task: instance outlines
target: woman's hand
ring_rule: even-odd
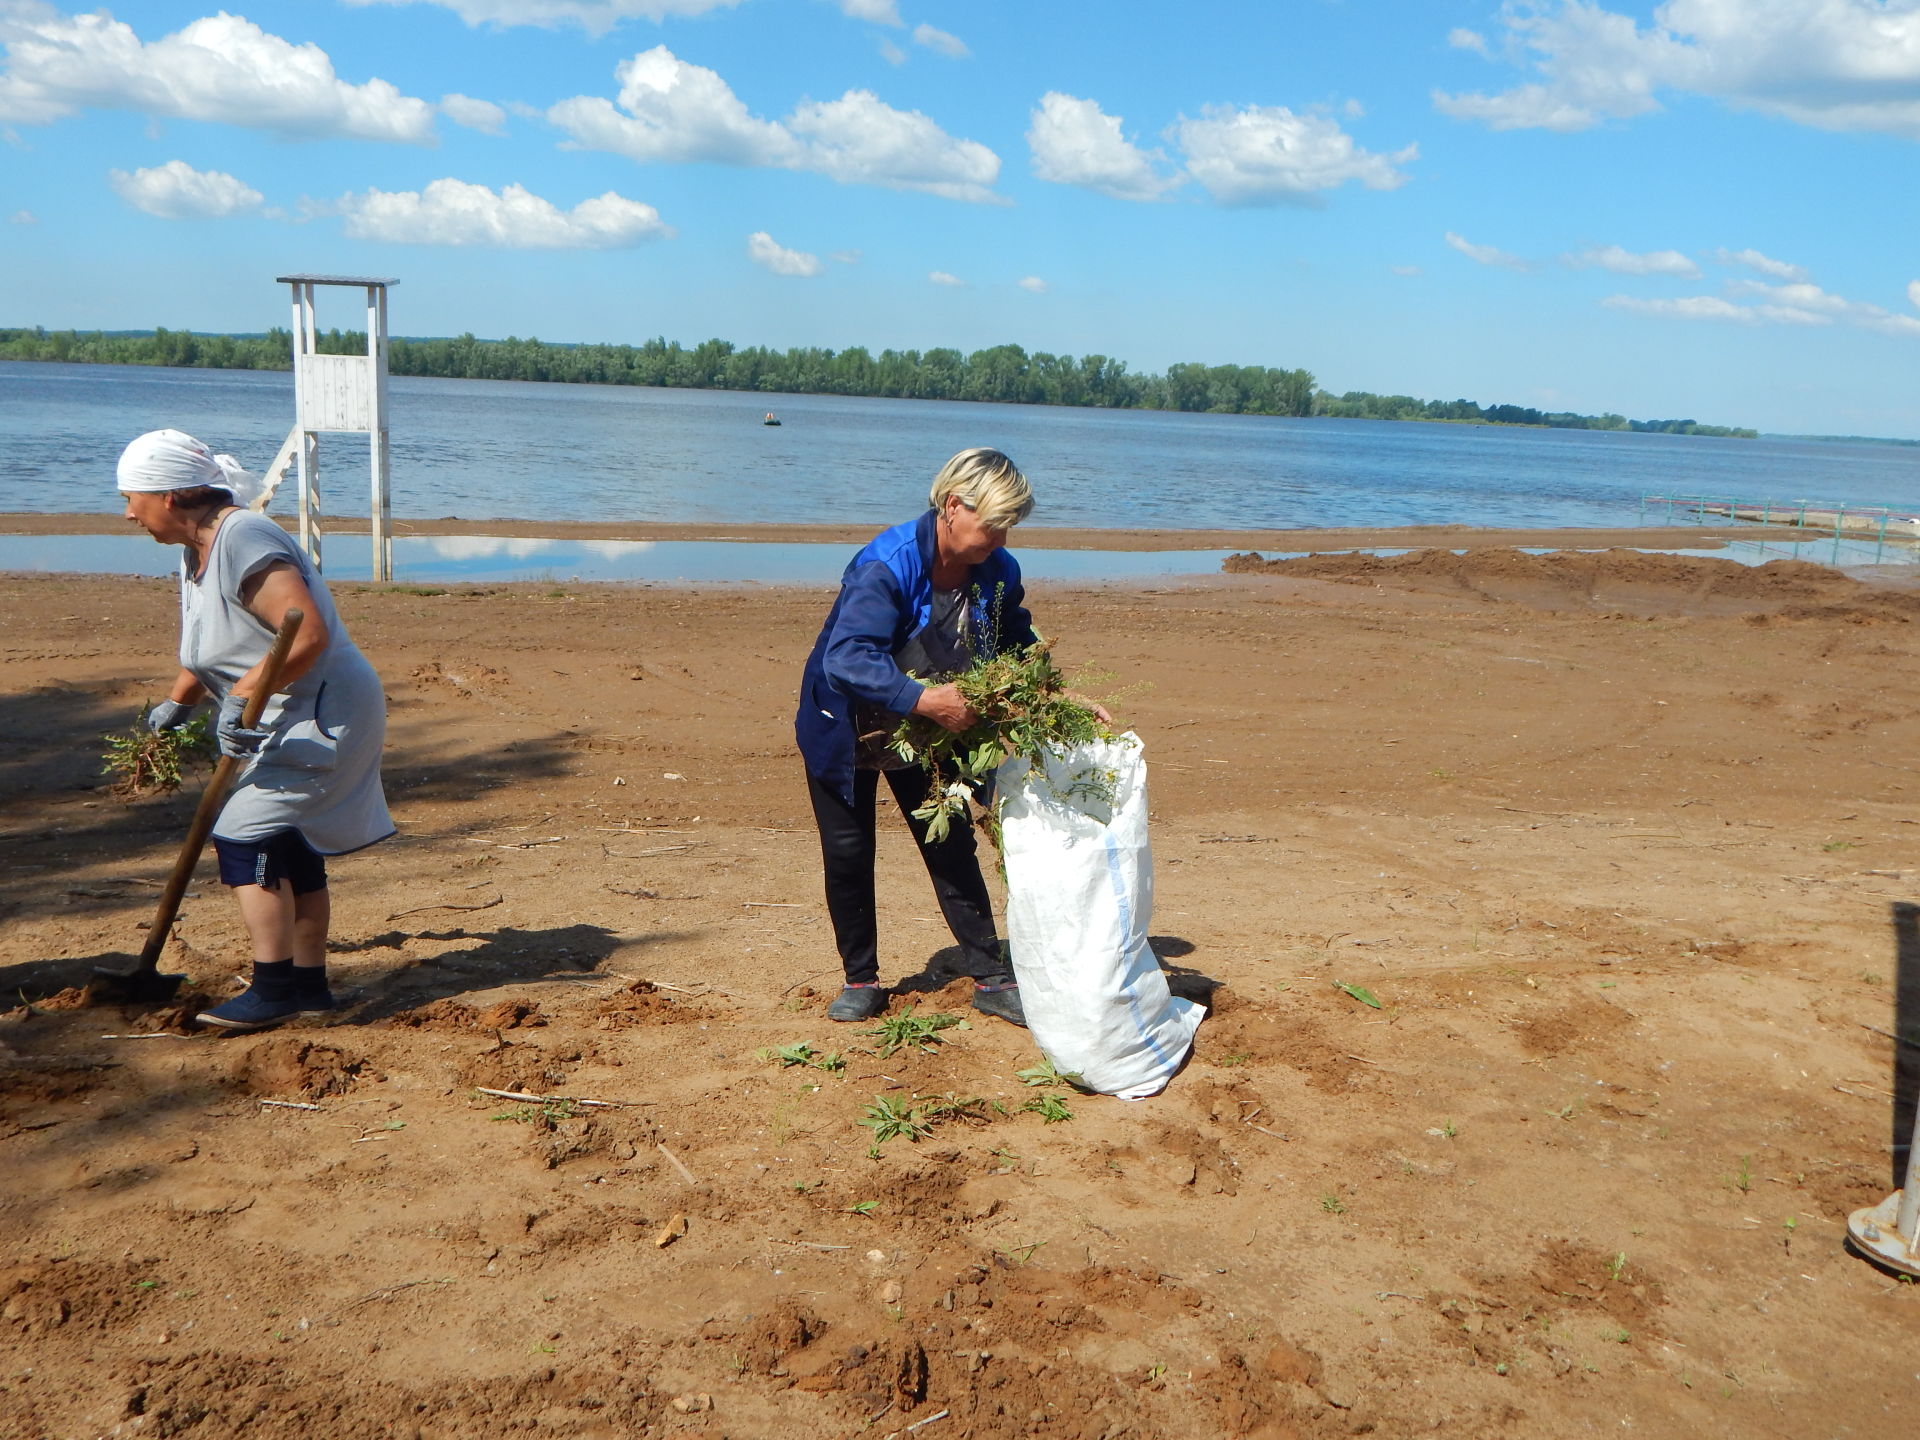
[[[1088,697],[1069,692],[1067,698],[1087,708],[1094,714],[1101,724],[1111,728],[1114,719],[1104,706]]]
[[[145,725],[150,732],[157,734],[173,731],[185,725],[192,716],[195,706],[167,699],[157,703],[145,716]]]
[[[925,688],[915,705],[913,713],[932,720],[947,731],[957,733],[967,731],[979,718],[960,694],[956,685],[949,684]]]
[[[216,741],[221,754],[232,759],[245,759],[258,751],[271,734],[267,730],[247,727],[244,723],[244,711],[250,697],[231,691],[221,702],[215,726]]]

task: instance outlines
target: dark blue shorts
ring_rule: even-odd
[[[283,879],[289,882],[294,896],[325,890],[328,884],[324,858],[309,846],[299,832],[289,829],[259,842],[237,842],[214,837],[213,844],[217,854],[221,882],[230,887],[256,885],[274,890]]]

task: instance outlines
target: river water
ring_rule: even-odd
[[[965,445],[994,444],[1014,457],[1036,486],[1035,524],[1108,528],[1284,528],[1442,524],[1513,527],[1618,526],[1637,522],[1642,495],[1679,494],[1920,508],[1920,448],[1382,422],[1317,420],[397,377],[391,381],[393,511],[398,517],[886,524],[914,514],[939,463]],[[0,362],[0,511],[80,511],[116,509],[113,462],[131,436],[163,425],[187,430],[256,469],[268,464],[292,421],[291,374]],[[321,443],[323,505],[332,514],[366,513],[365,440],[327,435]],[[571,552],[507,556],[518,565],[451,567],[454,556],[423,550],[415,562],[449,578],[502,578],[521,573],[578,573]],[[56,561],[51,546],[16,555],[0,546],[0,568],[41,568]],[[653,549],[653,565],[701,570],[693,552]],[[1195,550],[1172,570],[1216,567],[1212,553]],[[364,542],[341,536],[341,563],[358,562]],[[759,423],[770,407],[784,422],[777,429]],[[291,485],[273,508],[291,510]]]

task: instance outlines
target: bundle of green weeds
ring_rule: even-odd
[[[180,787],[186,770],[192,765],[211,762],[217,750],[208,720],[200,716],[175,729],[155,732],[148,729],[144,719],[149,706],[144,706],[130,729],[104,735],[103,772],[114,777],[111,792],[124,799],[172,792]]]
[[[891,748],[906,761],[925,765],[934,780],[928,800],[913,816],[927,823],[926,843],[935,843],[947,837],[953,818],[966,818],[976,792],[1008,758],[1023,757],[1039,767],[1048,753],[1107,738],[1112,735],[1088,704],[1065,693],[1065,676],[1051,658],[1049,642],[1038,638],[1034,644],[981,659],[951,681],[976,715],[976,723],[964,732],[949,732],[924,717],[907,716],[895,730]],[[997,845],[997,827],[988,814],[985,824]]]

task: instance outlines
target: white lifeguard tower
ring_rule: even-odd
[[[392,580],[388,400],[387,288],[400,282],[394,278],[307,274],[277,276],[292,291],[292,350],[296,412],[295,424],[267,472],[265,491],[252,507],[263,511],[293,463],[299,479],[299,542],[318,570],[321,566],[322,538],[320,526],[319,437],[325,432],[369,435],[371,482],[370,506],[373,580]],[[340,286],[365,289],[367,353],[343,355],[316,352],[315,287]]]

